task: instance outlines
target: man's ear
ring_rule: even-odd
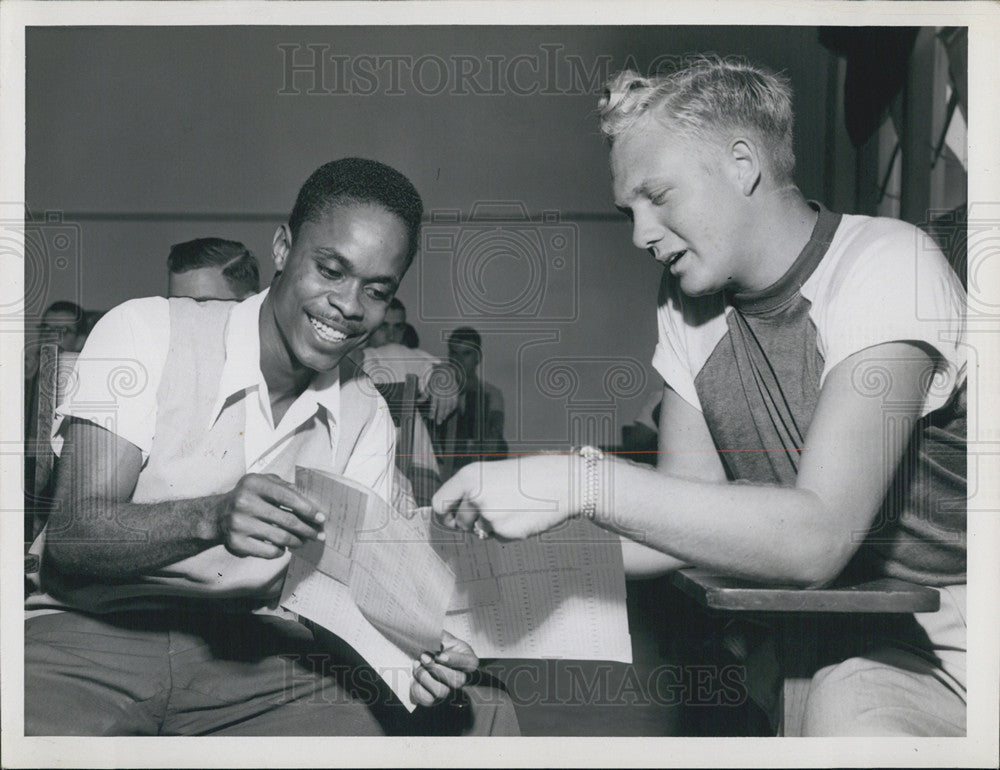
[[[734,178],[744,196],[750,196],[760,183],[761,173],[761,167],[758,146],[749,138],[736,138],[730,144],[729,149]]]
[[[286,223],[277,228],[273,237],[272,246],[272,256],[276,272],[283,271],[291,248],[292,238],[289,227]]]

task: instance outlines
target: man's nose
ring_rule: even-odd
[[[358,318],[363,316],[363,306],[361,294],[363,288],[359,282],[348,281],[342,286],[330,291],[327,296],[328,302],[339,310],[343,318]]]
[[[685,248],[683,241],[676,234],[663,224],[654,216],[648,214],[641,216],[636,216],[633,228],[633,243],[639,248],[647,251],[658,261],[665,264],[669,259],[671,255]]]
[[[633,225],[633,242],[639,249],[651,250],[662,240],[666,233],[665,229],[652,214],[638,209],[633,214],[634,218]]]

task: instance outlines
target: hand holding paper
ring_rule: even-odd
[[[219,535],[229,551],[238,556],[255,556],[272,559],[283,555],[286,547],[296,548],[321,536],[324,517],[320,510],[294,487],[275,475],[246,474],[231,491],[221,497],[215,518]]]
[[[411,520],[396,511],[373,492],[346,479],[301,467],[296,474],[297,487],[307,498],[321,504],[326,516],[324,541],[314,541],[293,552],[281,599],[282,606],[326,627],[356,649],[385,680],[401,700],[411,708],[414,704],[409,697],[413,661],[424,651],[440,649],[444,617],[454,586],[454,575],[431,548],[421,519]]]
[[[373,492],[349,480],[299,468],[296,485],[307,498],[321,504],[325,514],[324,541],[311,541],[293,552],[281,599],[282,606],[318,623],[344,640],[365,658],[409,709],[435,703],[466,682],[479,663],[474,650],[488,657],[564,658],[631,661],[631,649],[625,605],[625,585],[620,538],[584,520],[570,521],[546,533],[520,541],[477,540],[472,534],[436,525],[429,507],[418,509],[409,517],[396,511]]]
[[[467,465],[446,481],[433,497],[432,503],[435,514],[442,524],[471,532],[477,520],[482,522],[489,532],[506,539],[521,539],[544,532],[558,526],[574,514],[572,487],[574,481],[581,478],[580,457],[573,453],[536,455]]]
[[[431,706],[447,697],[451,691],[463,687],[468,681],[469,675],[478,668],[479,659],[467,643],[445,631],[443,634],[441,651],[434,655],[422,653],[418,661],[414,661],[414,681],[411,685],[410,691],[411,699],[420,705]]]

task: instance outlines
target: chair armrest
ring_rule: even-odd
[[[890,578],[841,587],[820,589],[803,589],[791,587],[766,587],[748,581],[716,575],[709,570],[695,568],[686,568],[673,573],[671,583],[706,608],[715,610],[780,613],[793,612],[822,613],[909,613],[938,611],[941,597],[935,589]]]

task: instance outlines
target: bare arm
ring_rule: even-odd
[[[726,481],[726,474],[707,426],[700,411],[686,402],[665,384],[661,401],[658,440],[657,471],[665,476],[700,480],[720,483]],[[623,536],[622,540],[626,574],[630,579],[652,578],[684,566],[683,561],[664,552]]]
[[[649,479],[631,479],[616,483],[614,510],[602,512],[604,525],[619,531],[637,531],[639,540],[687,561],[743,577],[811,586],[823,585],[833,580],[850,560],[873,521],[916,423],[933,363],[927,352],[902,342],[875,346],[848,358],[828,374],[808,434],[795,487],[711,483],[675,478],[667,482],[670,515],[657,517],[642,491],[658,486]],[[878,396],[860,392],[855,383],[865,378],[855,372],[876,367],[884,372],[889,391]]]
[[[795,487],[785,487],[698,480],[667,475],[626,463],[614,463],[614,495],[598,507],[597,520],[602,525],[685,562],[713,568],[732,575],[765,581],[812,586],[828,583],[842,571],[873,522],[920,413],[933,362],[925,350],[906,343],[889,343],[871,347],[846,359],[828,374],[807,437]],[[536,457],[489,466],[468,466],[443,486],[435,497],[435,509],[447,520],[452,515],[458,525],[468,529],[479,516],[501,537],[521,537],[550,528],[576,512],[569,509],[568,483],[554,483],[552,479],[580,480],[579,458]],[[864,375],[854,376],[867,367],[885,377],[885,393],[863,393],[854,383],[864,381]],[[491,479],[495,466],[509,465],[506,479]]]
[[[56,482],[55,505],[47,527],[46,557],[65,574],[101,580],[120,580],[171,564],[222,542],[236,554],[274,558],[283,554],[285,546],[293,547],[318,536],[321,519],[314,505],[276,477],[247,475],[228,493],[197,498],[140,504],[130,502],[142,466],[140,449],[113,433],[88,421],[74,420],[69,424]]]

